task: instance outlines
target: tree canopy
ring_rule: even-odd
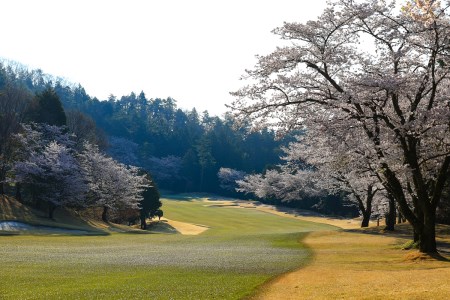
[[[304,23],[287,23],[272,31],[290,44],[279,48],[269,55],[259,56],[257,65],[247,73],[250,83],[234,93],[236,100],[230,105],[237,120],[244,122],[251,121],[255,128],[274,124],[279,130],[303,129],[314,130],[322,140],[330,141],[330,136],[339,138],[340,144],[350,157],[361,157],[368,161],[364,166],[374,172],[385,189],[397,202],[402,213],[413,226],[420,250],[426,252],[436,252],[435,231],[436,209],[441,199],[450,163],[450,153],[449,50],[448,39],[450,27],[447,7],[436,1],[409,1],[408,5],[399,10],[393,1],[363,1],[340,0],[330,2],[317,20]],[[358,147],[346,146],[345,141],[357,139]]]

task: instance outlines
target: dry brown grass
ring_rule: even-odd
[[[306,267],[277,278],[265,285],[253,299],[449,299],[450,291],[450,256],[437,258],[421,254],[416,251],[409,251],[401,250],[399,245],[405,241],[394,235],[389,236],[373,234],[341,231],[342,232],[313,232],[304,241],[314,252],[312,263]],[[450,241],[450,236],[445,236],[440,239]]]
[[[270,213],[290,218],[293,218],[313,222],[326,224],[331,225],[345,229],[353,229],[360,228],[361,222],[359,218],[352,219],[338,218],[327,217],[315,216],[310,216],[298,214],[293,214],[275,210],[271,207],[265,206],[256,207],[256,209]],[[376,226],[376,223],[371,221],[369,226]]]
[[[28,207],[22,204],[14,199],[11,199],[7,196],[0,196],[0,220],[15,220],[32,221],[36,220],[37,216],[42,215],[43,218],[43,214]]]
[[[189,223],[171,220],[165,218],[161,218],[161,220],[152,222],[149,231],[156,233],[179,233],[185,235],[198,235],[209,229],[206,226]]]

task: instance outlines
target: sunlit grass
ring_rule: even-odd
[[[305,232],[319,230],[334,230],[335,227],[286,218],[250,209],[238,209],[231,207],[210,207],[199,201],[185,201],[163,200],[165,216],[175,220],[208,226],[208,230],[197,236],[185,236],[178,234],[148,234],[142,235],[114,233],[106,236],[0,236],[0,263],[2,267],[0,274],[0,299],[84,299],[88,298],[117,299],[131,298],[144,299],[156,297],[160,299],[239,299],[252,292],[256,287],[272,277],[306,264],[310,258],[310,251],[299,243]]]
[[[267,285],[262,287],[253,299],[448,299],[450,292],[450,256],[448,252],[442,251],[443,257],[432,257],[420,254],[416,251],[401,250],[407,236],[412,233],[406,228],[410,225],[406,224],[398,227],[400,232],[384,234],[377,234],[375,230],[320,232],[314,232],[307,235],[303,241],[314,253],[310,264],[292,273],[284,275]],[[446,242],[443,247],[450,244],[450,236],[447,235],[445,226],[439,226],[440,242]]]

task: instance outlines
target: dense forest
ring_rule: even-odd
[[[178,108],[175,100],[171,98],[163,99],[150,99],[142,92],[137,95],[133,92],[126,96],[118,97],[112,95],[105,101],[89,96],[81,85],[74,85],[62,79],[48,75],[39,70],[30,70],[19,64],[9,63],[0,66],[0,89],[4,89],[6,85],[12,84],[23,89],[23,92],[33,95],[41,92],[51,86],[62,103],[68,119],[68,126],[79,133],[87,131],[82,128],[75,128],[82,123],[86,126],[90,122],[97,127],[95,135],[96,143],[118,161],[147,169],[151,172],[161,188],[182,192],[222,192],[217,174],[221,167],[237,169],[247,173],[260,172],[279,163],[280,146],[285,145],[290,139],[276,140],[274,132],[267,130],[248,134],[244,129],[235,130],[231,119],[227,115],[222,119],[216,116],[210,116],[207,110],[199,114],[195,108],[189,111]],[[35,112],[37,116],[44,112]]]
[[[178,108],[174,99],[149,99],[142,91],[138,96],[134,93],[118,98],[112,95],[106,100],[102,101],[87,94],[82,86],[73,84],[63,79],[46,74],[40,70],[29,70],[18,62],[3,62],[0,66],[0,91],[2,91],[2,146],[0,150],[2,154],[2,189],[12,168],[11,161],[14,151],[5,140],[21,131],[20,125],[32,122],[49,124],[58,126],[66,125],[77,145],[82,145],[83,141],[87,141],[106,153],[120,163],[139,167],[149,171],[159,188],[177,192],[211,192],[229,196],[247,197],[235,191],[235,181],[243,178],[246,174],[263,173],[269,169],[276,169],[280,161],[281,146],[286,146],[292,139],[292,135],[276,140],[274,131],[266,130],[250,133],[244,128],[236,129],[231,118],[227,114],[222,118],[212,116],[206,111],[198,113],[195,108],[186,111]],[[322,199],[305,199],[303,202],[283,203],[290,206],[308,208],[314,207],[325,209]],[[281,203],[281,199],[267,197],[261,200],[276,204]],[[227,176],[227,170],[241,175],[236,178]],[[343,207],[340,203],[333,207]]]

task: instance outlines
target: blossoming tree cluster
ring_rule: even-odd
[[[396,201],[402,213],[414,228],[414,237],[422,252],[436,252],[435,229],[436,209],[442,195],[450,164],[450,107],[449,46],[450,26],[448,12],[449,2],[442,3],[435,1],[409,1],[400,11],[393,1],[366,0],[362,1],[346,0],[329,2],[327,7],[316,21],[310,21],[305,24],[287,23],[273,32],[290,43],[268,55],[258,57],[258,62],[254,69],[247,71],[248,85],[233,93],[236,99],[230,106],[237,120],[244,122],[251,120],[255,129],[272,124],[280,131],[300,128],[315,134],[307,134],[302,142],[305,147],[318,147],[314,161],[333,176],[342,171],[353,183],[355,178],[362,179],[365,186],[382,190]],[[319,152],[328,146],[330,151]],[[308,151],[302,150],[302,158]]]
[[[140,174],[137,168],[119,163],[99,151],[98,147],[85,142],[81,148],[75,144],[73,136],[69,134],[65,128],[46,124],[32,124],[24,125],[21,133],[17,135],[17,140],[20,145],[15,164],[12,170],[12,181],[28,190],[36,205],[45,203],[49,210],[49,217],[53,219],[53,211],[59,207],[68,207],[83,208],[95,206],[103,208],[102,220],[108,221],[107,214],[109,210],[127,209],[138,209],[140,202],[143,198],[143,192],[152,186],[145,176]]]

